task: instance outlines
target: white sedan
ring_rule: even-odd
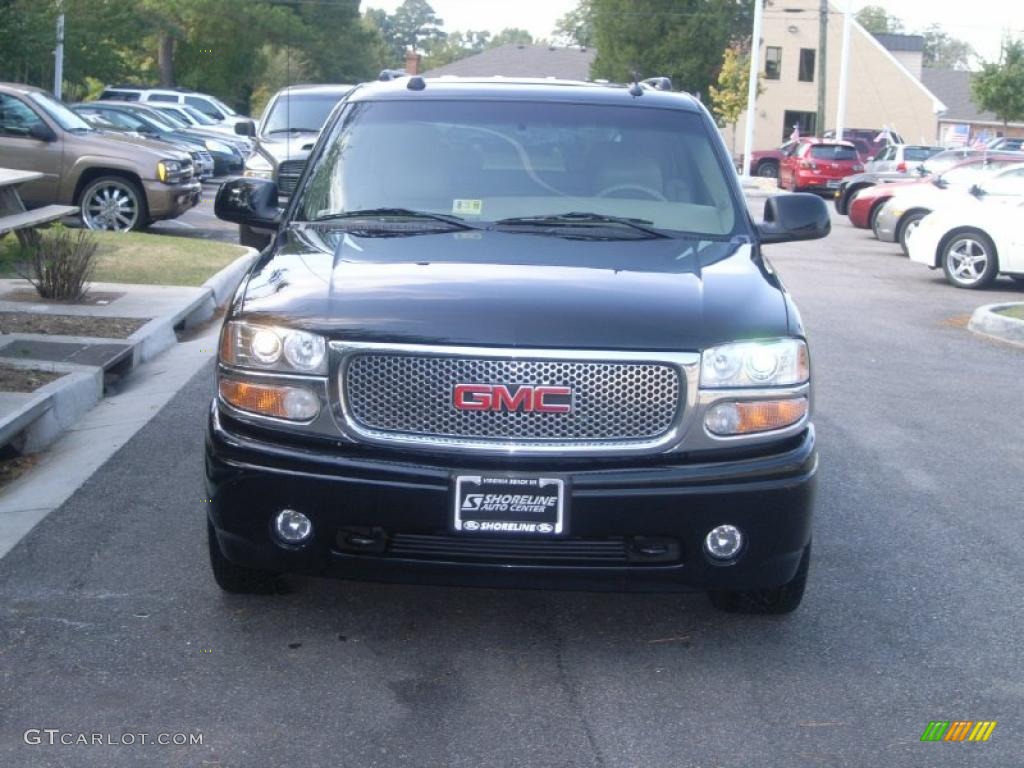
[[[969,193],[958,194],[921,220],[920,224],[907,235],[907,246],[910,259],[934,269],[941,268],[950,284],[960,288],[977,289],[990,285],[1000,273],[1024,284],[1024,171],[1019,175],[1011,175],[989,180]]]

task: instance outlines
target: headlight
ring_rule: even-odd
[[[707,349],[702,353],[700,383],[701,388],[765,387],[792,386],[809,381],[809,363],[806,344],[799,339],[778,339],[773,340],[731,343]]]
[[[245,162],[244,171],[244,176],[249,177],[268,179],[273,179],[273,169],[270,163],[260,154],[254,154]]]
[[[222,363],[233,366],[307,374],[326,375],[327,368],[326,340],[321,335],[275,326],[252,325],[242,322],[229,322],[221,333],[220,358]]]
[[[157,165],[157,178],[163,183],[173,184],[181,181],[182,177],[182,168],[180,162],[173,160],[160,160]]]
[[[208,139],[204,141],[205,147],[208,151],[226,154],[231,154],[232,152],[231,148],[226,144],[216,140]]]

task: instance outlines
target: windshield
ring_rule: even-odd
[[[459,101],[390,101],[353,103],[335,127],[315,165],[298,207],[297,219],[316,220],[361,210],[400,209],[458,216],[474,225],[522,217],[555,217],[567,214],[625,218],[666,230],[720,236],[736,233],[744,220],[734,200],[724,168],[716,156],[709,134],[697,113],[663,109],[554,103]]]
[[[81,130],[88,131],[92,129],[86,121],[62,103],[45,93],[34,91],[28,94],[29,98],[44,110],[50,118],[59,124],[62,129],[69,131]]]
[[[904,161],[908,162],[917,161],[923,161],[933,156],[941,150],[939,148],[927,147],[911,147],[909,146],[904,148]]]
[[[214,120],[194,107],[187,105],[179,105],[182,110],[183,110],[197,122],[201,125],[216,125],[217,121]]]
[[[950,150],[941,152],[927,159],[920,167],[928,174],[938,174],[962,162],[971,156],[970,150]]]
[[[185,117],[176,113],[173,109],[156,107],[153,110],[174,129],[190,128],[193,124],[187,121]]]
[[[143,112],[133,110],[132,114],[138,118],[151,124],[155,127],[161,130],[176,130],[186,126],[185,124],[174,120],[173,116],[165,112],[155,110]]]
[[[212,102],[220,109],[228,115],[233,116],[237,115],[237,112],[223,102],[217,98],[212,96],[206,96],[207,99]]]
[[[334,106],[343,98],[344,94],[284,94],[274,101],[264,119],[262,131],[264,135],[294,131],[319,132],[322,128]]]

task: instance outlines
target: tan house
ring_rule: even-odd
[[[825,126],[816,126],[819,68],[819,0],[766,0],[761,43],[758,51],[763,89],[757,101],[753,149],[758,150],[772,149],[787,139],[797,124],[802,135],[815,135],[835,128],[844,19],[842,11],[836,5],[829,5],[826,57],[827,73],[826,83]],[[850,42],[845,128],[879,129],[887,127],[902,135],[907,142],[935,142],[938,131],[938,115],[946,105],[920,81],[921,47],[903,35],[885,36],[892,50],[853,20]],[[743,115],[736,126],[737,152],[741,151],[746,119]],[[727,145],[731,145],[732,137],[727,128],[724,132]]]

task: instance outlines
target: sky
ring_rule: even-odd
[[[1020,0],[929,0],[853,0],[854,11],[868,4],[881,5],[892,15],[902,18],[908,31],[917,31],[934,22],[943,26],[950,35],[970,42],[983,58],[998,59],[1001,40],[1007,29],[1024,36],[1024,13],[1011,10]],[[536,38],[550,38],[557,19],[576,6],[576,0],[430,0],[432,7],[443,20],[446,31],[473,29],[497,32],[506,27],[524,27]],[[402,0],[364,0],[363,6],[381,8],[392,13]],[[834,7],[843,8],[846,0],[833,0]],[[774,0],[780,5],[785,6],[785,0]]]

